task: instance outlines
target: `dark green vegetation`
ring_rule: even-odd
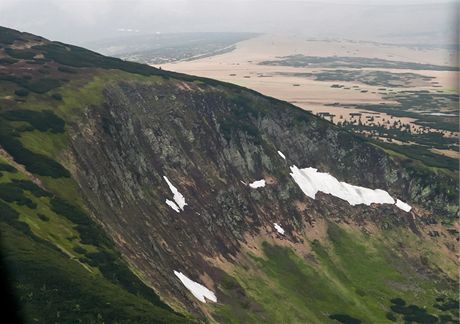
[[[454,221],[458,213],[456,172],[436,171],[419,162],[387,154],[367,141],[291,105],[234,85],[165,71],[104,56],[78,47],[50,41],[2,28],[0,34],[5,35],[0,55],[6,59],[0,82],[0,173],[0,213],[3,258],[27,322],[188,322],[187,311],[202,319],[208,314],[223,322],[385,322],[389,317],[400,319],[410,311],[415,318],[457,316],[451,309],[455,302]],[[417,207],[412,215],[391,206],[355,206],[321,193],[315,201],[305,196],[288,174],[292,165],[317,167],[353,184],[383,189]],[[199,303],[173,274],[175,269],[216,292],[218,303]],[[187,200],[187,206],[178,214],[164,203],[172,195],[163,177],[167,176]],[[267,187],[254,190],[241,183],[267,178]],[[29,84],[53,84],[46,80],[57,80],[48,91],[32,91]],[[401,298],[410,306],[392,311],[390,299]],[[282,236],[273,232],[273,222],[280,222],[287,232]],[[256,240],[249,253],[243,252],[246,238]],[[318,222],[317,241],[309,236]],[[23,88],[30,92],[26,97],[14,93]],[[321,224],[330,224],[321,238]],[[286,161],[278,155],[277,149],[286,154]]]
[[[408,117],[417,119],[417,124],[427,127],[446,131],[459,132],[458,117],[459,94],[436,93],[425,91],[402,91],[394,94],[387,94],[382,98],[395,101],[399,103],[395,105],[386,104],[382,105],[360,105],[355,107],[378,112],[385,112],[396,117]]]
[[[36,209],[36,204],[31,201],[30,199],[25,196],[24,196],[22,188],[12,183],[4,183],[0,184],[0,199],[1,199],[6,202],[13,203],[13,202],[19,205],[24,205],[32,209]]]
[[[458,160],[432,152],[431,149],[459,151],[458,139],[452,132],[459,132],[458,117],[458,108],[459,96],[455,94],[434,93],[426,91],[403,91],[393,94],[387,94],[383,99],[396,100],[398,104],[372,104],[355,105],[355,109],[385,113],[394,117],[385,119],[377,114],[365,123],[361,119],[360,113],[350,121],[339,121],[338,124],[356,133],[364,134],[379,140],[375,143],[381,146],[406,155],[411,158],[420,160],[431,166],[458,170]],[[416,129],[412,126],[401,122],[400,117],[415,118],[418,125],[422,125],[422,129]],[[399,145],[391,142],[395,140],[407,143],[404,145]],[[382,138],[388,139],[389,143],[381,142]]]
[[[61,85],[62,81],[45,77],[38,79],[32,79],[30,75],[26,75],[19,77],[12,75],[4,75],[0,74],[0,81],[8,81],[16,84],[26,89],[22,89],[16,90],[20,93],[19,95],[25,96],[25,91],[29,90],[29,91],[41,94],[48,92],[48,91],[58,87]]]
[[[335,70],[331,71],[323,71],[314,74],[317,81],[346,81],[351,82],[356,81],[373,86],[396,87],[410,87],[416,85],[429,85],[429,81],[434,77],[429,77],[413,73],[395,73],[384,71],[362,71],[340,70]]]
[[[53,321],[66,322],[77,318],[82,321],[92,322],[96,321],[121,322],[131,321],[138,322],[188,322],[185,318],[173,313],[171,309],[163,303],[153,291],[131,272],[118,253],[113,250],[112,244],[104,234],[83,211],[37,186],[33,182],[16,178],[20,176],[15,170],[8,170],[13,181],[0,183],[0,223],[2,223],[2,245],[3,259],[0,263],[8,265],[7,270],[12,274],[14,290],[16,290],[25,320],[49,322]],[[24,222],[25,215],[40,219],[56,229],[56,217],[65,217],[75,224],[76,235],[67,238],[69,244],[77,244],[74,250],[81,256],[78,263],[76,259],[71,259],[55,244],[54,240],[44,240],[44,232],[29,229],[29,221]],[[84,263],[88,264],[91,268],[80,266]],[[28,209],[17,208],[21,206],[28,207]],[[36,211],[45,211],[47,215]],[[103,275],[96,275],[98,270]],[[32,219],[32,223],[38,222]]]
[[[8,164],[4,163],[0,163],[0,171],[5,171],[13,173],[17,172],[16,171],[16,169],[12,166]]]
[[[7,265],[7,270],[11,275],[13,285],[22,311],[20,315],[25,322],[40,322],[45,323],[56,322],[63,323],[79,321],[86,323],[100,322],[117,323],[133,322],[138,323],[184,323],[189,321],[184,318],[174,314],[167,308],[149,301],[146,297],[128,291],[104,278],[99,277],[80,266],[76,261],[70,259],[60,251],[43,242],[34,240],[29,236],[3,223],[2,228],[2,266]]]
[[[413,159],[421,161],[427,165],[435,167],[444,168],[452,170],[458,170],[458,160],[432,152],[431,148],[443,149],[450,150],[448,149],[458,150],[458,142],[456,138],[452,137],[444,137],[442,133],[438,132],[427,132],[421,134],[409,131],[409,127],[399,123],[394,124],[391,126],[374,124],[368,125],[361,123],[359,118],[354,120],[339,122],[340,125],[349,130],[358,134],[365,132],[367,138],[376,138],[372,141],[377,145],[383,147],[407,156]],[[402,144],[393,143],[393,140],[404,142],[408,144]],[[382,142],[382,138],[386,139],[390,142]]]
[[[29,93],[30,92],[25,89],[19,89],[15,91],[15,93],[17,96],[24,97],[28,95]]]
[[[424,85],[430,85],[430,80],[434,78],[414,73],[396,73],[385,71],[348,70],[339,70],[325,70],[313,73],[297,73],[293,72],[285,73],[280,73],[278,74],[299,77],[304,77],[313,78],[318,81],[331,81],[354,82],[358,82],[373,86],[394,87],[408,87]],[[335,84],[331,86],[337,88],[343,88],[343,85]]]
[[[63,133],[65,124],[64,120],[60,118],[54,113],[48,110],[39,111],[23,110],[13,110],[11,111],[6,111],[1,114],[1,117],[9,121],[20,121],[27,122],[31,128],[43,132],[49,131],[53,133]]]
[[[335,68],[387,68],[400,69],[423,70],[456,71],[460,69],[457,67],[415,63],[410,62],[394,61],[376,58],[354,57],[343,57],[333,56],[329,57],[305,56],[301,54],[282,57],[278,60],[274,61],[264,61],[259,63],[263,65],[292,66],[295,67],[312,67]]]
[[[12,155],[17,162],[24,165],[28,171],[44,176],[50,176],[56,178],[70,176],[69,172],[59,163],[52,159],[42,154],[36,153],[24,147],[19,138],[21,132],[37,130],[43,132],[60,133],[64,132],[64,121],[58,117],[51,111],[40,111],[18,110],[10,111],[0,111],[0,145]],[[26,122],[26,126],[16,127],[12,125],[13,121],[19,121]]]
[[[337,321],[344,324],[358,324],[362,323],[362,321],[358,319],[356,319],[348,315],[342,314],[332,314],[334,315],[330,315],[329,318]]]

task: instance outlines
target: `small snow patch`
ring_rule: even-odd
[[[173,194],[173,199],[176,205],[182,210],[184,210],[185,205],[187,205],[187,204],[184,197],[177,189],[169,180],[165,175],[163,178],[167,183],[169,187],[169,188]],[[174,209],[168,202],[168,199],[166,203]]]
[[[180,280],[189,291],[200,301],[204,303],[206,303],[206,299],[207,299],[213,302],[217,302],[217,298],[213,292],[202,285],[189,279],[185,275],[180,272],[176,271],[174,271],[174,273]]]
[[[256,181],[255,181],[249,184],[250,187],[256,189],[256,188],[265,187],[266,182],[265,181],[264,179]]]
[[[277,153],[284,159],[286,159],[285,155],[281,152],[278,150]]]
[[[275,223],[274,222],[274,226],[278,233],[284,235],[285,231],[279,224]]]
[[[180,212],[179,208],[176,204],[176,203],[168,199],[166,199],[166,204],[172,208],[174,210],[179,213]]]
[[[408,212],[413,208],[410,205],[398,199],[397,198],[395,205],[399,208],[406,212]]]

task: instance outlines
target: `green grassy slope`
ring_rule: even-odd
[[[422,270],[421,262],[434,262],[420,260],[420,255],[412,254],[418,250],[409,244],[419,244],[418,249],[426,254],[429,249],[414,235],[392,231],[383,234],[387,238],[367,236],[356,230],[346,229],[334,224],[329,224],[327,240],[310,242],[311,254],[301,257],[288,248],[274,245],[266,242],[262,243],[263,257],[249,254],[244,268],[237,267],[222,286],[222,290],[230,297],[239,289],[244,289],[246,296],[246,302],[215,307],[216,317],[224,322],[261,322],[268,318],[274,322],[293,323],[387,323],[395,322],[418,323],[455,323],[459,319],[458,308],[457,284],[433,263],[428,265]],[[455,265],[451,264],[451,274],[455,277],[456,269]],[[257,304],[261,307],[254,312],[253,304]],[[399,249],[395,246],[408,246]]]
[[[122,323],[133,322],[166,323],[186,323],[187,319],[173,313],[170,309],[156,305],[140,295],[134,294],[102,277],[87,270],[75,261],[70,259],[60,251],[43,241],[35,240],[14,228],[8,225],[2,225],[2,244],[3,258],[2,263],[8,266],[7,270],[11,275],[15,292],[19,299],[23,319],[27,322],[38,322],[43,323],[58,322],[63,323],[76,321],[84,323],[99,322]]]
[[[121,257],[113,248],[111,243],[100,229],[88,218],[84,212],[70,202],[42,189],[29,180],[24,173],[17,170],[5,159],[1,159],[0,196],[0,210],[2,265],[10,275],[13,288],[21,306],[21,313],[26,322],[42,322],[47,323],[53,321],[66,322],[78,320],[84,322],[130,322],[189,322],[190,320],[174,312],[158,298],[155,293],[133,274]]]
[[[193,320],[175,312],[161,300],[154,290],[144,284],[116,250],[112,242],[103,231],[88,215],[76,184],[70,176],[71,162],[67,159],[65,151],[68,145],[67,123],[74,121],[85,105],[96,103],[101,94],[101,84],[114,75],[109,69],[100,79],[94,76],[99,73],[94,69],[79,70],[54,63],[67,57],[74,62],[85,63],[84,67],[90,67],[88,60],[96,61],[102,57],[89,51],[73,48],[75,53],[56,53],[56,45],[47,48],[47,54],[31,48],[30,44],[46,43],[42,38],[0,27],[0,64],[10,69],[0,75],[0,145],[7,153],[0,155],[0,220],[2,252],[2,265],[10,275],[9,280],[19,300],[21,314],[26,322],[114,322],[189,322]],[[11,161],[11,157],[26,169],[20,169]],[[126,68],[136,70],[137,65],[128,64]],[[121,60],[109,61],[113,64],[123,64]],[[22,49],[14,49],[12,45],[19,45]],[[105,63],[101,63],[103,68],[111,68]],[[68,51],[63,45],[57,48]],[[30,67],[25,73],[24,65]]]

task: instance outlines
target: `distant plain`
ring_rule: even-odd
[[[457,52],[443,47],[392,44],[338,39],[320,40],[294,36],[263,34],[236,43],[230,51],[197,59],[173,61],[160,66],[164,69],[212,78],[233,83],[256,90],[266,95],[285,100],[335,123],[343,125],[355,132],[387,144],[392,149],[403,152],[409,144],[412,157],[423,156],[423,160],[434,166],[454,168],[459,159],[458,134],[458,84],[459,72],[456,63]],[[438,158],[444,161],[431,163]]]

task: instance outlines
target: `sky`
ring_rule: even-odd
[[[78,44],[133,34],[144,34],[178,32],[245,32],[297,34],[320,38],[342,38],[403,43],[419,43],[428,44],[457,42],[459,1],[427,0],[315,0],[285,0],[281,1],[259,0],[0,0],[0,25],[30,32],[54,40]]]

